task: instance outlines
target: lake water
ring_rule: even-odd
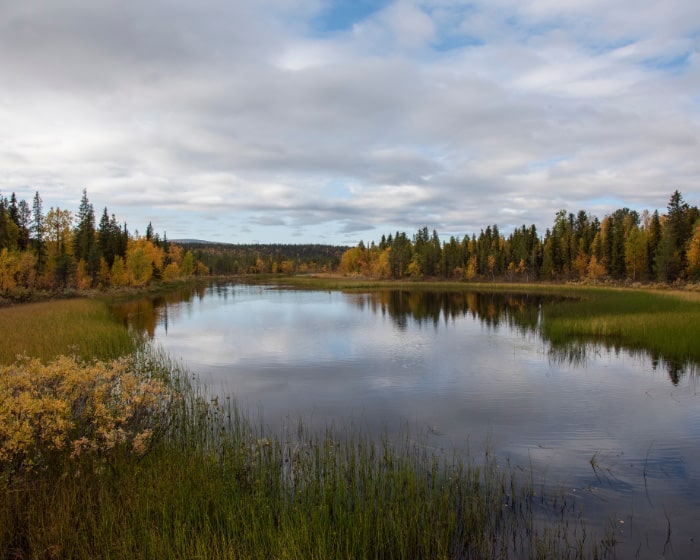
[[[182,360],[215,393],[234,395],[240,406],[256,419],[260,415],[273,434],[301,419],[310,428],[352,425],[374,434],[411,433],[434,450],[458,451],[480,456],[486,448],[536,482],[574,498],[591,527],[601,530],[615,526],[620,558],[700,558],[700,389],[695,367],[669,368],[642,353],[590,345],[570,352],[552,349],[539,333],[542,297],[477,293],[430,293],[391,291],[356,293],[292,290],[267,286],[216,284],[119,305],[113,312],[134,328],[144,331],[173,357]]]

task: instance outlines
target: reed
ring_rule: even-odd
[[[528,480],[520,481],[508,465],[502,465],[488,452],[479,460],[432,453],[414,437],[372,439],[354,427],[311,434],[300,423],[287,425],[274,434],[240,413],[232,399],[212,398],[192,381],[192,377],[162,356],[142,352],[131,359],[135,370],[159,379],[169,378],[183,398],[173,399],[169,416],[146,454],[112,453],[105,469],[79,457],[69,470],[46,469],[0,477],[0,556],[11,558],[154,558],[591,558],[614,553],[608,539],[595,540],[585,529],[573,504],[563,495],[545,496]]]
[[[602,289],[581,291],[578,298],[547,304],[543,310],[542,333],[556,346],[565,347],[582,342],[598,342],[610,347],[619,347],[648,352],[654,357],[678,364],[700,364],[700,346],[697,342],[700,338],[700,295],[693,292],[683,292],[640,290],[620,290]]]
[[[105,301],[97,299],[76,298],[18,305],[9,307],[0,308],[0,363],[8,364],[14,362],[18,355],[25,355],[47,361],[59,355],[76,355],[83,359],[106,359],[128,354],[134,350],[139,343],[127,329],[113,318]]]

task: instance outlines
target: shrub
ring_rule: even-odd
[[[169,385],[161,379],[139,372],[126,358],[108,362],[81,362],[73,357],[62,356],[44,365],[37,359],[22,358],[10,366],[0,366],[0,402],[4,403],[0,411],[0,469],[8,473],[60,467],[86,456],[101,463],[107,463],[111,456],[118,453],[130,453],[140,456],[147,452],[152,440],[166,421],[174,395]]]

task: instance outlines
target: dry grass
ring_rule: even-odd
[[[18,305],[10,307],[0,308],[0,363],[8,364],[14,362],[19,354],[47,361],[61,355],[75,355],[83,359],[99,358],[104,359],[130,354],[138,343],[125,327],[112,318],[107,305],[104,301],[91,299],[68,299]]]

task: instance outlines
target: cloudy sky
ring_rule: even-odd
[[[104,206],[142,233],[148,221],[171,238],[196,238],[221,241],[356,244],[398,230],[411,234],[424,225],[437,230],[443,240],[497,224],[504,231],[533,222],[542,233],[560,208],[602,216],[621,207],[664,210],[670,194],[678,188],[690,204],[700,204],[700,2],[693,0],[477,0],[468,3],[449,0],[5,0],[0,3],[0,192],[29,200],[38,189],[47,211],[52,205],[76,211],[84,187],[99,216]]]

